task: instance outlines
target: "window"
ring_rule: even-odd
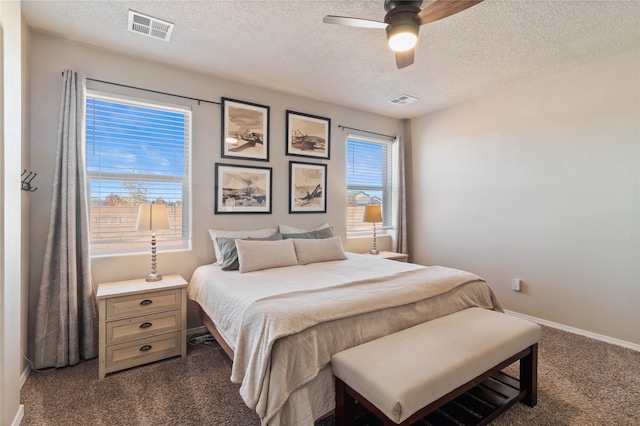
[[[360,232],[370,232],[372,224],[363,222],[364,207],[368,204],[382,204],[383,221],[382,229],[391,228],[392,194],[392,142],[357,136],[349,135],[347,141],[347,231],[351,233]]]
[[[88,188],[90,200],[91,255],[140,252],[148,252],[150,243],[150,235],[135,230],[139,204],[153,201],[167,204],[171,229],[167,231],[157,231],[157,249],[190,249],[191,224],[190,205],[190,172],[191,110],[186,107],[137,100],[88,90],[86,104],[86,151]]]

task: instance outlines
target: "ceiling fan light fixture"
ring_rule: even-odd
[[[411,49],[416,45],[417,41],[417,34],[413,32],[398,32],[388,37],[388,41],[390,48],[394,51],[398,52],[402,52]]]
[[[416,19],[416,11],[412,8],[404,8],[400,11],[393,10],[386,16],[385,21],[389,23],[386,29],[388,42],[390,47],[393,51],[400,52],[406,51],[413,48],[417,44],[419,29],[420,25]]]

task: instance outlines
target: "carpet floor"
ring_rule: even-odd
[[[108,425],[200,425],[259,426],[260,422],[256,414],[245,406],[239,394],[239,386],[230,382],[231,362],[217,344],[213,342],[189,347],[187,359],[175,358],[111,374],[99,382],[97,358],[71,367],[30,374],[21,391],[21,402],[26,407],[22,425]],[[532,408],[517,403],[491,423],[500,426],[533,425],[567,426],[640,425],[640,352],[635,351],[543,326],[543,337],[539,346],[538,405]],[[318,423],[324,426],[333,426],[333,420],[329,418]],[[518,375],[515,365],[508,368],[509,374]]]

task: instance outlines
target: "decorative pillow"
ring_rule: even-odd
[[[263,241],[256,241],[242,240],[238,239],[236,242],[239,264],[239,269],[241,273],[286,266],[296,265],[298,262],[293,242],[295,240]]]
[[[305,232],[297,233],[283,233],[282,236],[285,239],[322,239],[334,237],[333,229],[330,227],[325,228],[318,230],[314,230]]]
[[[315,228],[309,230],[297,228],[285,225],[279,225],[279,232],[283,234],[288,234],[305,233],[311,231],[317,231],[326,228],[333,228],[327,223],[325,223]]]
[[[237,238],[264,238],[274,234],[277,232],[277,228],[262,228],[264,229],[246,230],[225,230],[209,229],[210,237],[213,243],[216,259],[216,264],[222,264],[224,260],[223,256],[215,240],[216,237]]]
[[[342,260],[347,259],[340,238],[336,237],[321,239],[293,239],[296,254],[299,264],[305,264],[328,261],[335,260]]]
[[[216,236],[215,241],[220,250],[223,261],[222,262],[218,262],[222,270],[239,270],[239,264],[235,238],[217,237]],[[276,233],[264,238],[246,238],[246,240],[269,241],[282,240],[282,234]]]

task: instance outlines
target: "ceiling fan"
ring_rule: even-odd
[[[384,7],[386,14],[383,22],[357,18],[328,15],[324,17],[323,22],[354,27],[386,29],[389,46],[395,51],[396,61],[398,69],[411,65],[414,61],[414,47],[417,41],[419,29],[421,25],[436,21],[458,13],[483,1],[484,0],[437,0],[423,9],[419,9],[423,1],[384,0]]]

